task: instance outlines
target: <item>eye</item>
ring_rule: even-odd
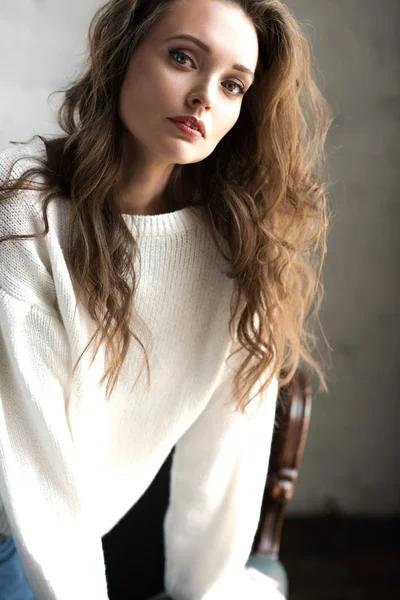
[[[194,65],[194,62],[186,53],[179,50],[172,50],[168,52],[170,53],[169,54],[173,59],[174,61],[183,66],[185,66],[188,60],[189,61]],[[183,57],[183,60],[179,60],[182,59]]]
[[[186,53],[182,51],[177,49],[173,49],[168,51],[169,56],[172,57],[173,61],[178,64],[182,66],[186,66],[188,61],[195,67],[196,66],[193,59]],[[239,84],[238,82],[232,81],[228,81],[226,84],[236,86],[238,91],[236,92],[227,88],[226,89],[231,95],[236,96],[244,95],[246,91],[243,85]]]
[[[232,92],[234,96],[235,95],[244,95],[245,93],[245,87],[240,84],[234,81],[228,81],[227,84],[230,85],[236,86],[236,87],[239,91],[235,93],[231,90],[228,89],[228,91]]]

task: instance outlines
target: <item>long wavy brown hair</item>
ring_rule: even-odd
[[[195,164],[175,166],[165,193],[174,195],[182,206],[195,201],[203,205],[216,243],[230,265],[227,274],[234,282],[230,321],[233,351],[243,357],[234,379],[233,394],[240,411],[256,396],[251,391],[263,392],[276,374],[281,386],[288,384],[302,360],[316,373],[323,389],[327,389],[323,364],[313,355],[318,339],[314,331],[323,295],[322,268],[325,256],[329,217],[327,209],[324,147],[331,120],[329,107],[319,91],[312,73],[312,58],[308,37],[286,6],[277,0],[228,0],[240,6],[254,22],[259,42],[259,59],[254,83],[244,98],[238,121],[207,158]],[[137,281],[133,268],[137,244],[117,208],[122,160],[122,126],[117,111],[120,90],[129,61],[153,24],[162,18],[174,0],[111,0],[95,13],[89,31],[89,52],[84,70],[69,87],[61,90],[64,96],[57,118],[64,134],[52,139],[41,138],[47,149],[47,158],[15,180],[8,179],[0,188],[1,202],[22,189],[38,189],[43,195],[44,232],[5,237],[1,239],[44,237],[48,232],[47,208],[50,201],[61,194],[71,200],[67,261],[78,302],[82,302],[97,325],[97,330],[78,360],[94,344],[93,359],[103,343],[106,349],[107,369],[101,381],[107,380],[106,397],[110,399],[132,340],[141,345],[149,376],[149,363],[145,346],[131,327]],[[187,194],[188,186],[195,186],[199,194]]]

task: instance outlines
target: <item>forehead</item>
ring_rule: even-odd
[[[235,62],[241,62],[255,71],[258,57],[258,42],[256,30],[252,21],[238,4],[228,0],[176,0],[170,7],[166,14],[149,32],[149,41],[156,42],[161,42],[174,35],[188,34],[198,38],[211,48],[213,55],[224,57]]]

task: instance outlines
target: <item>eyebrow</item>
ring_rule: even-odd
[[[172,36],[165,41],[168,41],[174,39],[185,39],[191,41],[201,48],[204,52],[208,54],[212,54],[210,47],[202,41],[195,37],[191,35],[185,34],[180,35]],[[254,82],[255,73],[250,69],[243,65],[239,64],[233,64],[232,69],[244,72],[251,75]]]

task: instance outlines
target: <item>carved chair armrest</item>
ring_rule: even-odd
[[[306,441],[310,419],[312,402],[310,380],[305,372],[298,370],[288,385],[280,389],[276,417],[275,429],[272,443],[270,465],[263,498],[260,521],[253,544],[252,553],[263,554],[278,560],[285,505],[292,497]]]

